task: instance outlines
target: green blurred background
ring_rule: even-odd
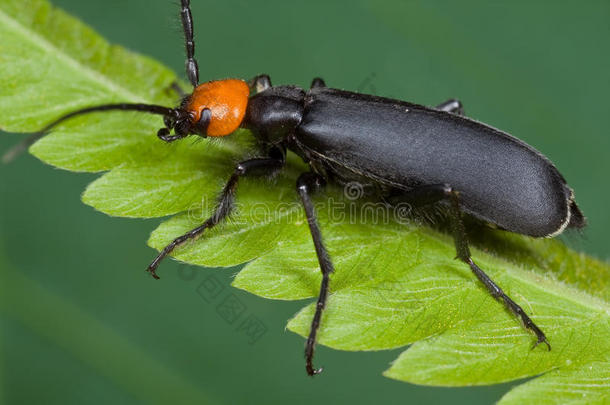
[[[93,404],[176,403],[239,404],[374,403],[418,403],[489,404],[499,399],[512,385],[466,388],[417,387],[380,376],[401,350],[372,353],[350,353],[318,348],[318,363],[327,366],[323,377],[307,379],[302,362],[303,339],[284,330],[285,322],[305,303],[268,301],[228,287],[235,269],[215,270],[186,267],[170,261],[164,264],[162,281],[155,282],[142,271],[154,253],[144,242],[160,220],[112,219],[80,203],[79,194],[95,176],[56,171],[28,155],[0,170],[0,250],[1,286],[2,398],[6,404]],[[192,0],[201,80],[233,76],[247,78],[262,72],[270,74],[275,84],[295,83],[306,87],[314,76],[322,75],[330,86],[400,98],[431,105],[452,97],[460,97],[469,115],[517,135],[551,157],[568,180],[591,224],[583,237],[569,235],[565,240],[572,246],[606,260],[609,251],[603,231],[610,227],[607,207],[610,140],[608,124],[610,79],[610,3],[606,1],[460,1],[292,1]],[[156,58],[183,74],[184,54],[175,0],[54,0],[56,4],[85,21],[111,41]],[[211,274],[226,287],[223,294],[233,293],[268,330],[254,345],[244,333],[223,320],[213,304],[203,300],[197,288]],[[17,137],[1,136],[0,151],[10,147]]]

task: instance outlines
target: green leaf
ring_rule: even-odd
[[[92,30],[45,1],[23,1],[3,0],[0,6],[0,74],[2,78],[2,94],[0,98],[0,108],[3,112],[0,125],[4,131],[24,132],[37,130],[53,119],[67,112],[87,106],[120,101],[174,104],[177,97],[168,90],[175,77],[173,73],[155,61],[109,44]],[[108,113],[73,119],[60,126],[54,133],[36,144],[31,151],[42,159],[58,167],[79,171],[97,171],[106,170],[128,162],[139,162],[170,154],[169,148],[158,148],[150,135],[159,127],[153,119],[136,113]]]
[[[367,205],[349,200],[333,187],[316,199],[320,223],[337,272],[331,277],[331,292],[319,335],[319,343],[341,350],[383,350],[408,346],[385,373],[387,377],[419,384],[454,386],[490,384],[531,377],[535,378],[511,390],[500,403],[521,403],[525,400],[546,403],[604,403],[610,399],[610,271],[608,265],[572,251],[555,240],[537,240],[490,230],[477,231],[472,255],[482,268],[520,304],[546,333],[554,350],[531,349],[533,339],[497,301],[490,297],[465,265],[452,259],[455,255],[451,237],[416,223],[401,224],[391,211],[366,211]],[[144,114],[116,112],[86,115],[66,122],[31,148],[31,152],[50,165],[74,171],[107,171],[83,193],[84,202],[109,215],[132,217],[160,217],[177,214],[154,230],[148,243],[159,250],[177,236],[200,224],[213,209],[216,196],[237,160],[251,153],[246,146],[249,135],[245,130],[217,142],[190,142],[166,145],[154,136],[162,120]],[[5,0],[0,5],[0,85],[0,127],[10,131],[32,131],[64,113],[81,107],[116,101],[174,104],[178,96],[167,89],[177,77],[157,62],[108,44],[90,29],[42,0],[21,1]],[[243,179],[238,190],[238,210],[229,222],[175,252],[176,259],[204,266],[225,267],[246,263],[232,285],[266,298],[285,300],[307,299],[317,296],[321,278],[309,230],[294,190],[295,178],[306,166],[291,154],[287,170],[274,180]],[[311,303],[289,321],[288,329],[306,336],[315,306]]]

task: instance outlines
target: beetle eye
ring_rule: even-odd
[[[206,108],[204,108],[201,112],[199,121],[195,124],[195,128],[197,133],[204,137],[207,137],[207,130],[209,126],[212,117],[212,113],[210,109]]]

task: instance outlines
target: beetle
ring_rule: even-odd
[[[60,117],[29,137],[5,154],[4,160],[8,161],[67,119],[91,112],[115,110],[144,112],[163,116],[164,125],[156,134],[163,142],[174,142],[193,135],[205,138],[228,136],[240,127],[250,130],[258,145],[260,157],[244,160],[237,164],[222,190],[214,214],[199,226],[173,240],[152,261],[146,270],[155,278],[159,278],[156,272],[160,262],[177,248],[225,220],[232,212],[237,187],[241,177],[273,175],[284,168],[288,151],[295,152],[310,168],[296,179],[296,190],[305,212],[322,276],[316,307],[305,349],[306,371],[311,376],[321,373],[313,365],[316,336],[329,292],[330,274],[335,270],[323,240],[311,196],[329,183],[344,185],[357,181],[378,198],[390,204],[408,203],[414,207],[440,205],[448,214],[458,259],[465,263],[492,296],[503,303],[536,338],[535,346],[542,343],[551,348],[546,336],[521,307],[506,294],[472,259],[463,217],[467,216],[496,228],[533,237],[555,237],[568,228],[580,229],[586,225],[586,219],[574,200],[574,193],[552,162],[531,146],[504,132],[465,116],[461,102],[452,99],[431,108],[409,102],[329,88],[321,78],[313,79],[309,90],[293,86],[273,86],[268,75],[259,75],[249,80],[227,79],[199,83],[199,70],[195,55],[193,23],[189,0],[181,0],[181,19],[185,37],[186,74],[194,89],[174,108],[157,105],[125,103],[98,105],[74,111]]]

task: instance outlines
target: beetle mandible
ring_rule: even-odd
[[[330,182],[341,185],[356,181],[373,190],[377,197],[392,204],[407,203],[413,206],[442,205],[449,215],[458,259],[465,263],[492,296],[503,303],[536,337],[536,344],[550,345],[544,333],[516,303],[472,260],[462,216],[466,214],[486,224],[508,231],[534,237],[554,237],[568,228],[583,228],[587,222],[575,202],[573,192],[551,161],[529,145],[504,132],[466,117],[461,102],[452,99],[431,108],[408,102],[328,88],[322,79],[316,77],[308,90],[293,86],[273,86],[268,75],[259,75],[249,80],[229,79],[200,83],[193,36],[193,23],[189,0],[181,0],[181,17],[186,47],[186,73],[194,89],[176,108],[155,105],[124,103],[92,106],[63,115],[9,151],[4,157],[6,162],[49,132],[56,125],[72,117],[91,112],[113,110],[138,111],[161,115],[165,125],[156,135],[164,142],[173,142],[191,135],[203,137],[224,137],[241,127],[250,130],[258,143],[261,156],[239,162],[223,188],[214,214],[198,227],[177,238],[163,249],[146,269],[154,277],[161,261],[175,249],[226,219],[231,212],[239,179],[245,176],[266,176],[279,172],[285,165],[287,151],[293,151],[311,168],[296,179],[296,189],[304,209],[322,274],[320,291],[305,350],[306,370],[309,375],[321,373],[313,365],[316,336],[329,292],[329,277],[334,268],[324,243],[311,196]]]

